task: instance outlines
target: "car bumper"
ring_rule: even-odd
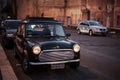
[[[93,34],[98,35],[104,35],[108,33],[106,32],[93,32]]]
[[[76,62],[80,62],[80,59],[76,59],[74,60],[62,61],[49,62],[29,62],[30,65],[46,65],[59,64],[72,63]]]

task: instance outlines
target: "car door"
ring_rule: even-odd
[[[89,33],[90,27],[88,22],[86,22],[85,21],[84,26],[85,33]]]
[[[82,22],[81,25],[80,29],[82,33],[88,33],[88,24],[86,22]]]
[[[84,22],[80,22],[78,27],[81,33],[82,32],[83,34],[84,30],[83,32]]]

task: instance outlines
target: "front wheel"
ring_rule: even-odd
[[[2,37],[1,42],[3,46],[3,47],[8,49],[9,47],[5,38],[3,38]]]
[[[77,29],[77,33],[80,34],[81,34],[81,33],[80,29]]]
[[[26,73],[28,73],[30,71],[30,67],[29,62],[27,57],[24,57],[22,64],[23,71]]]
[[[92,36],[93,34],[92,30],[89,31],[89,36]]]

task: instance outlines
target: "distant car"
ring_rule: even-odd
[[[82,33],[86,33],[90,35],[91,36],[95,34],[96,35],[104,35],[105,36],[106,35],[108,30],[107,31],[107,27],[103,26],[103,25],[96,21],[90,20],[86,20],[88,21],[81,21],[78,25],[77,30],[78,34]]]
[[[31,68],[31,64],[33,66],[40,66],[44,65],[47,66],[47,65],[51,66],[51,69],[58,69],[63,68],[67,65],[68,65],[73,68],[75,68],[79,67],[80,61],[80,47],[78,43],[68,39],[68,36],[70,36],[70,34],[66,34],[63,28],[63,24],[53,19],[46,18],[42,18],[40,19],[29,19],[23,22],[26,22],[24,23],[18,27],[18,28],[15,39],[14,54],[16,58],[19,58],[22,64],[22,69],[23,67],[24,72],[29,72]]]
[[[1,34],[2,37],[2,40],[1,41],[3,45],[7,48],[13,47],[14,43],[14,40],[13,39],[15,38],[15,34],[17,30],[17,28],[21,23],[23,21],[19,20],[16,20],[10,19],[9,20],[5,20],[2,22],[1,31],[2,36]]]

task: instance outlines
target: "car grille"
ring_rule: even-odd
[[[100,31],[105,32],[107,30],[105,29],[100,29]]]
[[[74,53],[71,51],[46,51],[48,52],[44,52],[39,55],[39,60],[42,61],[48,62],[57,61],[65,60],[69,60],[74,58]]]

